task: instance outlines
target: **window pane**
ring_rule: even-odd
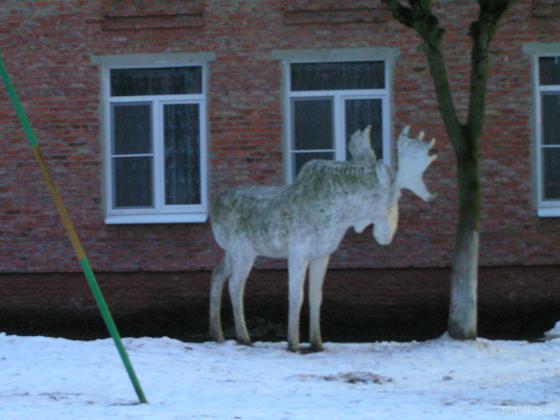
[[[309,161],[315,159],[334,160],[334,152],[322,152],[318,153],[293,153],[294,170],[293,174],[295,178],[301,169],[304,164]]]
[[[544,195],[544,199],[560,199],[560,148],[542,148],[544,164],[544,186],[543,191]]]
[[[173,67],[169,68],[118,69],[111,69],[111,96],[152,95],[175,94],[193,94],[202,92],[202,71],[201,67]]]
[[[560,85],[560,56],[555,57],[540,57],[539,62],[540,84],[543,85]]]
[[[197,204],[201,203],[200,188],[200,138],[199,115],[199,104],[175,104],[164,106],[165,177],[165,190],[166,204]]]
[[[151,127],[151,105],[145,104],[129,104],[123,105],[112,104],[113,152],[111,153],[119,155],[152,153],[152,145],[151,136],[152,132]]]
[[[553,94],[542,94],[542,139],[543,144],[560,144],[560,93],[555,93]]]
[[[384,61],[374,61],[370,62],[346,62],[291,64],[291,91],[358,89],[384,89]]]
[[[382,103],[381,99],[353,99],[345,101],[345,117],[346,145],[348,146],[352,134],[357,130],[362,130],[369,125],[372,125],[371,134],[371,143],[376,155],[376,159],[382,159]],[[351,160],[351,154],[347,148],[347,160]]]
[[[293,107],[294,131],[293,148],[297,150],[308,150],[333,149],[333,120],[332,116],[333,112],[332,99],[323,99],[310,99],[293,100]]]
[[[152,178],[152,157],[123,157],[113,158],[114,198],[114,208],[147,207],[153,207]]]

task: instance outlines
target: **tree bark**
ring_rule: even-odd
[[[474,339],[477,335],[477,296],[478,276],[479,242],[480,202],[481,198],[480,189],[479,159],[477,155],[468,160],[464,159],[458,160],[457,169],[459,192],[459,210],[457,230],[452,268],[450,304],[448,323],[448,333],[452,338],[461,339]]]

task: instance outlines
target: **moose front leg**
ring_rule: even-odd
[[[310,343],[312,351],[322,351],[323,349],[320,326],[320,314],[322,299],[322,288],[330,256],[326,256],[324,257],[315,259],[310,262],[309,271],[309,297],[310,319]]]
[[[288,350],[295,352],[299,351],[299,345],[300,341],[299,336],[299,328],[301,307],[303,302],[305,277],[309,261],[299,256],[290,256],[288,261],[289,283],[289,311],[288,334]]]

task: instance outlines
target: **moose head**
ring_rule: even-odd
[[[409,138],[410,129],[408,125],[400,135],[397,143],[399,168],[394,178],[392,170],[381,161],[376,161],[375,154],[371,146],[370,137],[371,125],[362,130],[356,131],[352,136],[349,143],[349,148],[353,161],[374,165],[378,181],[378,185],[388,193],[382,196],[385,203],[377,207],[377,211],[373,215],[373,220],[366,220],[354,226],[356,232],[361,232],[367,224],[373,222],[373,233],[377,242],[382,245],[387,245],[391,243],[397,228],[399,215],[398,210],[398,202],[401,189],[409,189],[425,201],[432,200],[436,195],[429,192],[422,178],[426,169],[438,156],[429,154],[429,150],[434,146],[435,140],[428,144],[423,142],[424,132],[420,132],[417,138]]]

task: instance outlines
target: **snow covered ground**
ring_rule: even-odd
[[[480,339],[469,342],[458,342],[445,337],[427,342],[352,344],[326,343],[326,352],[302,355],[286,352],[284,343],[258,343],[251,347],[237,346],[234,342],[193,344],[166,338],[125,339],[125,343],[149,402],[148,406],[136,404],[136,397],[111,340],[77,341],[40,337],[23,337],[0,334],[0,419],[245,419],[378,419],[533,418],[537,416],[560,416],[560,339],[534,343]]]

